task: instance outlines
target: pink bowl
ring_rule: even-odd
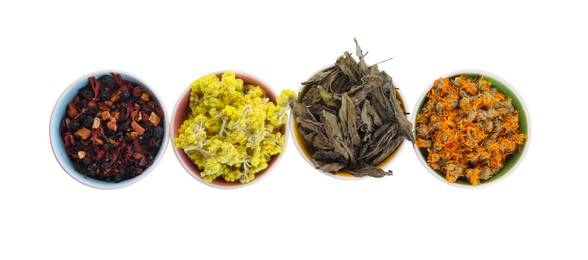
[[[221,178],[217,178],[211,182],[206,182],[200,175],[201,171],[196,164],[192,162],[190,158],[185,153],[182,148],[178,148],[173,145],[175,139],[179,136],[178,131],[182,123],[187,119],[190,113],[189,100],[191,89],[189,86],[182,94],[175,105],[171,119],[170,130],[171,139],[174,152],[179,161],[186,171],[193,177],[202,183],[214,187],[228,189],[239,188],[250,185],[259,181],[271,171],[281,158],[283,153],[274,155],[268,164],[268,167],[255,175],[255,179],[245,185],[239,182],[228,182]],[[245,84],[249,84],[258,86],[263,89],[270,100],[275,103],[277,99],[277,95],[268,84],[252,75],[244,72],[234,71],[236,77],[243,80]],[[283,125],[280,131],[286,139],[284,145],[285,147],[288,142],[287,125]],[[225,71],[212,73],[220,78]]]

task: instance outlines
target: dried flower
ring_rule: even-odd
[[[198,167],[204,180],[208,182],[221,178],[228,182],[249,183],[255,178],[255,174],[267,168],[273,155],[283,152],[285,139],[280,130],[287,120],[288,105],[293,100],[295,93],[290,90],[283,90],[276,103],[270,101],[263,89],[258,86],[247,84],[235,76],[234,72],[228,71],[220,78],[213,74],[208,75],[196,80],[191,84],[190,105],[191,112],[188,119],[183,122],[178,132],[179,136],[174,141],[174,145],[182,149]],[[149,117],[149,121],[156,123],[157,119]]]
[[[519,112],[513,107],[510,99],[491,86],[490,82],[485,80],[481,77],[472,77],[464,75],[460,75],[452,78],[441,78],[435,81],[433,87],[427,94],[425,103],[417,117],[416,134],[417,138],[416,145],[427,152],[427,161],[432,168],[443,173],[449,183],[465,178],[474,186],[483,181],[488,180],[502,168],[508,156],[515,152],[524,142],[526,135],[519,132]]]

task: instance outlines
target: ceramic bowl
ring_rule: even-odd
[[[65,172],[78,182],[94,188],[103,189],[115,189],[125,187],[135,183],[149,175],[155,168],[164,155],[169,140],[169,136],[167,132],[167,113],[161,98],[150,85],[136,76],[124,71],[112,70],[101,70],[92,72],[82,76],[69,85],[62,94],[57,101],[52,112],[49,130],[51,146],[54,154],[58,162]],[[92,77],[98,78],[112,73],[116,73],[120,74],[122,79],[130,81],[143,87],[150,95],[152,99],[160,105],[163,110],[165,116],[161,120],[160,124],[163,124],[164,133],[162,143],[152,164],[148,167],[139,175],[133,178],[118,182],[108,182],[87,177],[75,169],[71,158],[66,154],[64,140],[61,136],[59,131],[61,122],[65,117],[68,103],[71,102],[81,89],[89,83],[89,78]]]
[[[189,99],[191,91],[189,86],[180,96],[173,110],[169,133],[170,132],[173,149],[176,156],[182,166],[193,178],[206,185],[217,188],[224,189],[233,189],[245,187],[257,183],[266,177],[275,167],[283,156],[283,152],[273,156],[268,164],[267,168],[257,173],[251,182],[244,184],[238,182],[228,182],[219,177],[210,182],[205,181],[201,175],[201,171],[196,164],[191,161],[182,148],[178,148],[173,145],[174,140],[179,136],[178,131],[183,122],[188,119],[188,116],[191,112],[189,105]],[[236,77],[244,81],[245,84],[256,85],[263,89],[270,100],[275,103],[278,96],[274,90],[266,83],[257,77],[245,72],[232,70]],[[287,127],[285,125],[281,127],[281,132],[286,138],[284,146],[288,143]],[[220,78],[225,71],[211,73]]]
[[[468,181],[459,179],[454,183],[450,183],[446,180],[444,175],[430,166],[427,162],[428,153],[426,149],[422,148],[418,148],[415,143],[414,149],[419,160],[428,172],[437,179],[454,187],[473,188],[482,188],[496,183],[511,175],[523,160],[528,151],[531,138],[531,128],[529,112],[521,96],[512,85],[500,77],[489,72],[478,70],[460,70],[444,75],[443,78],[452,78],[461,75],[473,76],[478,77],[482,76],[486,80],[491,82],[492,86],[507,97],[512,99],[512,106],[519,111],[519,132],[527,135],[527,138],[518,151],[512,154],[506,159],[504,167],[490,179],[481,182],[475,186],[471,185]],[[426,95],[433,87],[433,81],[424,91],[416,104],[412,120],[413,125],[416,130],[416,120],[427,99]]]
[[[311,167],[316,168],[312,162],[312,158],[313,148],[309,145],[306,142],[298,130],[298,126],[296,118],[292,110],[288,122],[288,123],[295,145],[298,151],[303,158]],[[354,176],[350,173],[344,171],[340,171],[334,174],[322,171],[317,168],[317,171],[331,177],[341,180],[358,180],[372,177],[358,177]],[[406,140],[402,140],[404,141],[381,163],[377,167],[387,170],[392,163],[398,156],[403,147]],[[401,106],[404,112],[407,113],[407,102],[401,90],[397,88],[396,94],[397,92],[396,98],[401,102]],[[298,101],[303,97],[307,90],[308,86],[302,85],[298,92]],[[312,74],[311,77],[319,72],[327,69],[327,67]],[[393,80],[393,85],[398,88],[399,85]]]

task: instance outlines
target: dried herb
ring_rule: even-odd
[[[355,40],[358,63],[348,51],[338,58],[333,66],[327,68],[317,73],[301,84],[305,86],[298,100],[290,104],[296,118],[298,131],[304,139],[312,154],[312,161],[317,169],[334,174],[339,171],[348,172],[358,177],[366,176],[381,177],[393,174],[376,167],[393,153],[405,139],[414,142],[411,124],[408,120],[400,102],[397,98],[397,91],[393,84],[392,79],[386,72],[379,70],[377,65],[368,66],[365,61],[363,52]]]
[[[198,79],[191,83],[190,101],[189,105],[191,112],[178,130],[178,136],[174,140],[175,147],[182,148],[191,161],[201,170],[200,175],[206,183],[216,180],[223,180],[229,182],[249,183],[255,179],[257,174],[268,168],[272,159],[277,155],[285,150],[285,137],[280,130],[287,120],[288,104],[294,99],[295,93],[291,90],[282,90],[277,100],[272,100],[262,87],[250,84],[237,77],[233,71],[227,71],[221,75],[209,74]]]
[[[472,185],[477,185],[482,180],[488,180],[504,166],[506,158],[517,150],[527,137],[524,133],[519,133],[519,112],[512,105],[511,100],[501,93],[482,77],[460,75],[452,78],[441,78],[435,81],[432,89],[427,93],[426,102],[417,117],[417,146],[426,150],[428,165],[444,174],[448,182],[453,183],[460,179],[468,180]]]
[[[89,77],[89,84],[82,88],[74,98],[67,106],[66,113],[60,125],[60,134],[64,141],[67,154],[70,158],[76,170],[88,177],[109,182],[118,182],[135,177],[143,173],[145,169],[151,165],[161,146],[165,129],[161,122],[164,117],[163,109],[150,95],[143,87],[132,82],[121,78],[120,74],[113,73],[99,78]]]

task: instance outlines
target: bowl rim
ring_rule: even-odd
[[[207,186],[220,189],[229,190],[239,189],[250,186],[257,183],[266,178],[268,174],[272,172],[279,163],[287,149],[288,138],[288,129],[284,123],[281,128],[281,133],[285,136],[284,147],[284,151],[273,156],[265,169],[260,172],[256,173],[255,178],[251,181],[245,184],[238,182],[227,182],[221,179],[216,179],[212,182],[207,182],[200,176],[198,166],[189,159],[181,148],[177,148],[174,143],[176,130],[180,127],[181,123],[175,124],[175,119],[178,115],[180,111],[180,104],[185,97],[191,93],[191,83],[205,76],[213,74],[219,77],[226,72],[230,71],[234,73],[236,78],[243,80],[247,84],[251,84],[256,85],[263,89],[272,102],[276,103],[279,96],[275,89],[266,82],[253,74],[240,70],[230,69],[225,70],[218,70],[204,74],[192,81],[184,90],[178,98],[173,108],[169,126],[169,133],[172,149],[176,157],[180,164],[188,174],[201,183]],[[191,163],[192,168],[186,163]]]
[[[523,150],[515,163],[504,173],[496,178],[491,178],[474,186],[468,183],[450,183],[436,171],[429,166],[416,144],[416,143],[412,145],[418,159],[426,170],[438,180],[451,186],[467,189],[479,189],[492,186],[510,176],[522,162],[529,150],[532,138],[531,135],[532,130],[531,123],[531,118],[527,107],[522,97],[512,85],[501,77],[497,75],[487,71],[476,69],[463,69],[450,72],[440,77],[445,78],[449,78],[464,74],[467,75],[476,75],[486,77],[494,80],[500,83],[511,92],[512,92],[514,96],[507,95],[507,97],[516,98],[522,107],[518,111],[524,115],[527,127],[527,140],[525,141]],[[425,89],[419,97],[415,104],[411,120],[414,135],[416,139],[416,118],[418,117],[421,107],[424,103],[427,94],[432,88],[434,83],[434,79]]]
[[[163,158],[169,141],[168,130],[168,113],[162,98],[150,84],[134,74],[122,70],[114,69],[100,69],[84,74],[73,81],[64,89],[55,103],[51,112],[49,127],[49,136],[51,148],[54,156],[58,162],[59,166],[71,177],[78,182],[92,188],[106,190],[110,190],[124,188],[136,183],[144,178],[152,172]],[[62,141],[60,137],[59,128],[60,123],[64,115],[56,115],[61,108],[66,106],[69,102],[66,98],[77,95],[77,91],[85,86],[83,82],[87,81],[89,77],[106,75],[112,73],[116,73],[121,75],[121,77],[134,83],[139,84],[155,99],[164,112],[163,124],[164,134],[162,142],[158,152],[151,165],[144,170],[139,176],[119,182],[108,182],[87,177],[75,170],[68,157],[63,150]]]
[[[290,132],[296,148],[299,153],[308,164],[314,169],[322,174],[339,180],[348,181],[371,179],[372,177],[367,176],[357,177],[345,172],[338,172],[333,174],[316,169],[310,158],[310,152],[306,151],[306,149],[302,147],[300,142],[305,142],[301,139],[299,143],[298,128],[296,125],[296,118],[292,110],[290,112],[290,117],[288,120],[288,127],[290,128]],[[403,139],[402,143],[382,162],[378,166],[383,169],[385,169],[391,165],[399,156],[402,152],[407,141],[406,139]],[[407,100],[399,86],[393,77],[391,77],[393,86],[395,89],[397,94],[397,98],[400,97],[401,106],[405,113],[407,113],[407,119],[410,120],[408,116],[410,113]],[[324,66],[324,67],[316,71],[305,80],[309,79],[318,72],[321,72],[334,66],[337,66],[334,64]],[[301,84],[298,90],[297,98],[298,100],[300,94],[308,87],[306,85]]]

